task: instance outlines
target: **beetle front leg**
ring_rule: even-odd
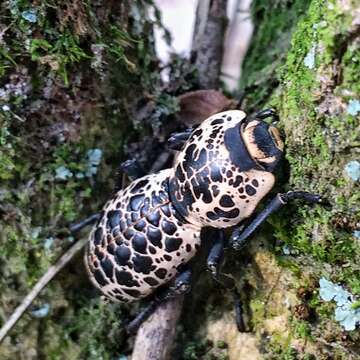
[[[290,201],[296,199],[301,199],[307,202],[312,203],[322,203],[323,201],[320,195],[310,193],[302,191],[290,191],[286,193],[280,193],[275,196],[270,202],[250,223],[243,231],[238,228],[236,228],[231,236],[231,242],[232,246],[235,250],[239,250],[246,242],[246,241],[265,220],[273,213],[285,205]]]
[[[220,272],[220,267],[223,259],[225,244],[225,233],[220,229],[217,233],[218,236],[214,242],[209,252],[207,259],[207,267],[212,276],[214,280],[221,284],[221,285],[227,289],[232,290],[236,287],[234,281],[231,277],[225,275]]]
[[[240,296],[237,290],[234,279],[220,272],[220,268],[223,258],[224,253],[224,249],[226,245],[225,236],[223,230],[218,230],[218,236],[210,250],[207,260],[207,267],[211,274],[214,280],[221,285],[226,289],[232,292],[235,309],[235,316],[237,327],[240,332],[246,332],[243,316],[243,308]]]
[[[148,306],[147,306],[137,315],[135,319],[130,322],[126,327],[126,331],[130,334],[132,334],[136,332],[143,322],[149,318],[160,304],[168,300],[169,299],[186,293],[190,290],[192,274],[190,269],[186,269],[175,277],[173,285],[163,289],[158,294],[155,299],[150,302]]]
[[[275,110],[271,108],[257,112],[254,116],[255,118],[263,120],[264,119],[269,118],[267,117],[272,117],[276,118],[278,117]]]

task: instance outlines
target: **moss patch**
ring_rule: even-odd
[[[355,158],[355,148],[359,145],[355,136],[360,132],[358,118],[347,113],[347,103],[358,95],[359,72],[355,74],[354,69],[359,62],[359,45],[355,35],[358,30],[354,22],[353,2],[349,2],[345,4],[338,2],[312,1],[307,14],[299,23],[291,41],[291,49],[287,56],[286,64],[280,69],[280,85],[278,93],[272,96],[270,104],[278,109],[282,126],[286,135],[286,157],[290,166],[290,176],[288,189],[300,189],[322,194],[330,204],[325,207],[308,207],[302,204],[291,205],[292,219],[286,218],[289,209],[274,217],[272,222],[277,240],[290,247],[289,263],[296,263],[303,272],[297,274],[301,282],[304,270],[317,279],[324,276],[347,286],[353,294],[359,295],[359,283],[360,275],[358,265],[360,258],[360,244],[353,235],[359,213],[358,207],[359,199],[358,184],[349,178],[344,171],[345,164]],[[318,321],[306,327],[306,332],[300,329],[298,324],[293,327],[294,336],[319,338],[323,339],[322,328],[330,325],[332,316],[326,308],[332,306],[313,300],[319,296],[316,291],[311,297],[310,302]],[[335,338],[342,331],[336,323],[332,323],[331,331]],[[347,334],[348,341],[356,342],[359,335],[355,332]],[[339,358],[346,355],[347,344],[343,349],[338,348]]]
[[[244,106],[248,111],[256,110],[268,100],[274,90],[279,85],[279,80],[276,74],[278,67],[284,64],[292,35],[297,23],[307,11],[310,1],[304,0],[302,1],[278,1],[272,2],[254,1],[251,8],[255,29],[254,38],[244,61],[241,82],[241,90],[245,92]]]
[[[156,20],[150,20],[143,3],[118,2],[102,6],[86,1],[42,1],[32,2],[17,0],[1,3],[0,96],[0,222],[1,270],[0,323],[4,322],[43,273],[76,240],[68,232],[69,224],[97,212],[113,190],[118,181],[117,170],[126,150],[124,144],[141,136],[148,124],[134,124],[132,112],[138,98],[148,96],[159,83],[159,74],[155,60],[151,32],[154,22],[159,22],[158,12]],[[43,318],[35,318],[28,310],[1,346],[0,355],[1,359],[27,358],[110,359],[130,351],[125,342],[120,318],[126,322],[128,316],[122,313],[123,306],[104,306],[88,280],[80,255],[42,292],[34,304],[34,308],[49,304],[49,313]],[[87,152],[94,148],[102,150],[102,158],[96,174],[86,174],[88,163]],[[62,178],[57,174],[62,167],[71,175]],[[163,110],[170,112],[165,101]],[[154,7],[150,0],[146,6]],[[88,236],[86,231],[79,236]]]

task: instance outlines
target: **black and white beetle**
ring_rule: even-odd
[[[130,330],[135,330],[161,300],[189,290],[191,273],[186,264],[193,258],[201,244],[201,229],[205,227],[218,228],[218,239],[211,248],[208,259],[208,267],[215,278],[229,288],[234,288],[233,280],[219,273],[218,266],[222,258],[225,244],[223,229],[237,225],[254,213],[258,204],[272,188],[275,182],[274,171],[283,155],[283,145],[278,129],[262,120],[277,116],[272,109],[268,109],[248,117],[243,111],[233,110],[213,115],[201,123],[196,129],[177,134],[170,139],[170,146],[175,149],[181,149],[172,168],[145,176],[134,166],[128,170],[139,177],[126,188],[117,192],[105,205],[98,222],[91,233],[85,261],[92,281],[108,299],[115,301],[131,302],[152,294],[160,286],[162,290],[152,303],[131,323]],[[235,249],[240,249],[243,243],[268,216],[292,199],[301,198],[311,203],[321,203],[321,196],[299,191],[278,194],[241,232],[237,227],[229,240]],[[244,329],[239,305],[237,311],[237,321],[239,329]]]

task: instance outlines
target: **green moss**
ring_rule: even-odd
[[[133,108],[136,98],[157,85],[149,80],[153,72],[153,79],[159,77],[151,43],[146,40],[154,22],[143,13],[141,19],[135,21],[127,5],[105,9],[100,19],[95,17],[99,8],[85,1],[64,1],[61,7],[55,0],[37,2],[30,6],[28,1],[3,2],[0,6],[0,16],[4,21],[3,46],[0,52],[0,68],[2,97],[0,103],[0,221],[1,271],[3,275],[0,286],[3,290],[1,296],[1,323],[7,317],[35,283],[75,239],[69,235],[68,225],[100,210],[104,200],[113,192],[118,165],[122,158],[124,144],[144,130],[140,124],[136,131],[128,110]],[[16,345],[29,343],[36,357],[54,359],[68,358],[111,359],[130,351],[123,340],[123,327],[119,318],[128,320],[122,312],[122,307],[101,304],[97,293],[92,294],[81,254],[50,283],[37,299],[39,305],[46,301],[51,309],[47,318],[37,319],[25,314],[6,340],[0,351],[1,359],[27,358],[29,349]],[[87,164],[86,152],[99,147],[104,153],[97,175],[90,177],[77,176],[86,172]],[[36,9],[37,23],[29,23],[21,14],[30,7]],[[56,170],[63,165],[73,174],[64,181],[56,177]],[[104,45],[104,51],[95,54],[91,45]],[[149,87],[145,89],[140,77],[145,79]],[[144,4],[139,3],[130,6],[142,8]],[[167,110],[167,101],[163,101],[163,111]],[[10,83],[17,91],[8,90]]]
[[[298,359],[297,355],[297,351],[289,345],[289,338],[284,338],[282,334],[274,334],[269,342],[266,347],[266,354],[263,358],[270,360],[296,360]]]
[[[251,315],[252,313],[251,321],[254,328],[255,328],[261,324],[264,318],[265,314],[265,303],[263,299],[252,299],[250,303]]]
[[[45,39],[37,38],[31,40],[29,52],[31,60],[40,63],[46,63],[54,70],[59,73],[63,80],[65,85],[69,86],[68,69],[69,67],[83,60],[91,58],[80,46],[78,37],[73,36],[70,32],[65,32],[60,34],[56,41],[52,44]]]
[[[227,344],[223,341],[218,341],[216,344],[216,346],[220,349],[225,349],[227,348]]]
[[[276,74],[277,68],[284,63],[286,51],[289,47],[292,33],[297,23],[306,12],[310,2],[311,1],[306,0],[302,1],[290,1],[272,2],[256,1],[252,2],[252,18],[253,18],[256,32],[244,62],[241,81],[241,89],[246,91],[247,106],[251,108],[260,106],[266,101],[278,84],[278,80]]]
[[[189,342],[185,344],[184,349],[180,358],[186,360],[195,360],[199,359],[208,360],[229,360],[227,353],[227,348],[226,343],[222,342],[215,347],[211,341],[205,340],[201,340],[194,342]]]
[[[311,327],[309,323],[305,321],[295,320],[293,320],[291,324],[291,329],[294,337],[303,339],[308,340],[314,341],[314,339],[311,335]]]
[[[0,109],[0,180],[10,180],[13,176],[16,166],[14,159],[15,159],[15,150],[11,141],[11,135],[9,130],[11,119],[11,114],[1,108]]]
[[[299,276],[301,275],[301,268],[299,264],[291,259],[291,258],[284,256],[277,256],[277,263],[284,268],[286,268],[290,270],[294,275]]]

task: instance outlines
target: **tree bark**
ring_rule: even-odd
[[[219,80],[222,60],[223,56],[224,36],[227,24],[226,10],[227,0],[200,0],[198,5],[196,18],[193,45],[192,49],[195,59],[195,63],[198,73],[200,87],[204,89],[217,89],[219,86]]]
[[[176,333],[176,326],[181,314],[184,297],[183,294],[160,305],[152,316],[140,328],[137,334],[132,355],[132,360],[162,360],[171,359],[171,353]]]

